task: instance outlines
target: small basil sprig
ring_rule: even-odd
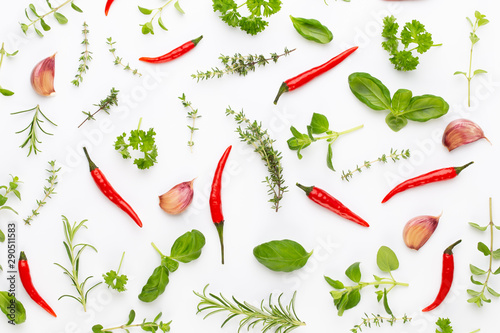
[[[151,244],[161,256],[161,264],[153,272],[138,297],[142,302],[151,302],[164,292],[166,287],[169,282],[169,273],[175,272],[179,266],[179,262],[188,263],[198,258],[201,254],[202,249],[205,244],[205,237],[199,230],[193,230],[182,235],[176,240],[172,246],[170,256],[164,256],[154,243]]]
[[[291,126],[290,130],[294,136],[287,141],[288,145],[291,150],[297,150],[297,155],[299,159],[302,159],[301,150],[309,146],[313,142],[320,140],[326,140],[328,143],[327,160],[327,165],[331,170],[335,171],[332,160],[333,156],[332,145],[337,139],[340,136],[362,128],[363,125],[341,132],[335,132],[329,129],[329,122],[326,116],[316,113],[314,113],[312,117],[310,125],[307,126],[307,134],[300,133],[295,127]],[[314,134],[318,135],[322,133],[327,135],[316,136],[315,138]]]
[[[9,322],[16,324],[21,324],[25,322],[26,318],[26,312],[24,307],[21,302],[16,299],[12,294],[6,291],[0,291],[0,309],[7,317]],[[15,304],[13,313],[11,308],[13,303]]]
[[[372,109],[377,111],[386,110],[390,111],[385,120],[387,124],[393,131],[397,132],[406,126],[409,120],[421,122],[425,122],[431,119],[439,118],[447,113],[449,109],[449,105],[443,98],[428,94],[420,96],[413,96],[411,91],[406,89],[398,89],[391,99],[389,89],[379,80],[367,73],[358,72],[350,75],[348,80],[351,91],[360,101]]]
[[[134,320],[135,320],[136,314],[134,310],[130,310],[128,321],[124,324],[120,326],[109,328],[104,329],[102,325],[98,324],[92,327],[92,333],[109,333],[114,330],[124,330],[129,333],[129,328],[140,327],[143,331],[152,332],[157,332],[160,330],[163,332],[170,332],[170,326],[171,322],[165,323],[162,321],[158,322],[162,315],[161,311],[156,317],[155,317],[153,321],[147,322],[145,318],[141,323],[133,324]]]
[[[302,268],[307,262],[313,251],[308,253],[299,243],[291,240],[275,240],[256,246],[253,251],[255,258],[262,264],[271,270],[275,271],[290,272]]]
[[[341,281],[332,279],[325,276],[326,282],[335,289],[330,292],[334,300],[334,304],[338,311],[338,315],[342,316],[345,311],[354,307],[361,301],[361,289],[367,286],[373,285],[377,290],[382,285],[388,285],[389,289],[384,288],[376,291],[377,301],[383,300],[384,307],[387,313],[392,316],[392,312],[389,306],[387,296],[388,292],[393,289],[396,285],[405,286],[409,284],[395,281],[391,272],[399,269],[399,262],[397,256],[390,248],[383,246],[378,250],[377,257],[377,264],[380,270],[384,272],[389,273],[390,277],[382,278],[374,275],[375,282],[362,282],[361,277],[360,262],[353,263],[345,272],[345,275],[357,285],[351,286],[345,286]]]
[[[303,37],[308,40],[323,44],[326,44],[332,41],[333,35],[329,29],[316,19],[308,19],[290,16],[291,20],[296,31]]]

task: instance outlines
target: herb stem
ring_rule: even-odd
[[[473,53],[474,43],[471,43],[470,55],[469,68],[469,72],[467,77],[466,77],[468,81],[468,107],[470,107],[470,94],[471,90],[472,70],[472,63]],[[473,31],[472,33],[474,36],[478,27],[477,25],[478,21],[476,20],[475,24],[474,22]]]
[[[141,125],[142,121],[142,116],[139,120],[138,126],[137,130],[140,130]]]
[[[490,196],[489,201],[489,211],[490,221],[488,225],[490,229],[490,246],[489,265],[489,269],[488,267],[486,278],[482,289],[481,294],[484,294],[485,291],[492,272],[493,256],[493,250],[494,230],[494,225],[492,215],[492,199]]]
[[[2,46],[0,50],[0,55],[1,53],[0,60],[0,68],[1,68],[3,61],[5,53],[6,52],[4,48],[4,42],[2,42]]]
[[[125,252],[123,252],[119,266],[117,272],[117,276],[120,272],[120,271],[122,264],[124,258]]]
[[[173,1],[171,0],[168,1],[162,6],[158,8],[157,7],[157,11],[153,16],[150,22],[152,22],[157,15],[160,14],[165,7]]]
[[[54,8],[50,11],[45,14],[42,15],[37,17],[37,19],[36,19],[26,26],[29,27],[47,16],[57,11],[64,6],[73,1],[74,0],[68,0],[64,2],[64,3],[59,6]]]
[[[335,139],[344,134],[348,134],[349,133],[360,129],[364,127],[364,125],[360,125],[360,126],[355,127],[345,131],[339,132],[333,132],[333,133],[328,135],[315,138],[316,140],[329,139]]]
[[[156,245],[152,242],[151,244],[155,250],[159,253],[162,258],[165,257],[163,254]]]

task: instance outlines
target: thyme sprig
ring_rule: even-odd
[[[119,326],[104,329],[102,325],[98,324],[92,327],[92,333],[107,333],[114,330],[124,330],[129,333],[129,328],[140,327],[143,331],[152,332],[157,332],[159,329],[163,332],[170,332],[170,327],[171,321],[167,323],[160,321],[158,324],[158,320],[161,318],[162,314],[161,312],[157,315],[153,321],[146,322],[146,319],[143,319],[142,323],[137,324],[133,324],[136,314],[134,310],[130,310],[129,317],[127,323]]]
[[[2,46],[0,49],[0,69],[1,67],[3,62],[4,56],[11,57],[15,56],[18,52],[18,50],[12,53],[8,53],[5,49],[4,47],[4,43],[2,41]],[[4,96],[11,96],[15,93],[11,91],[0,86],[0,94],[2,94]]]
[[[132,69],[129,64],[128,62],[126,65],[122,63],[123,59],[123,58],[117,56],[115,52],[116,52],[116,47],[115,49],[114,44],[116,44],[116,42],[112,41],[112,37],[108,37],[107,40],[106,44],[110,46],[109,52],[113,55],[114,59],[114,64],[116,65],[120,65],[126,71],[131,71],[133,75],[138,75],[139,77],[143,75],[136,69]]]
[[[251,55],[244,56],[239,53],[235,53],[233,57],[222,55],[218,58],[224,66],[223,70],[216,67],[204,72],[198,70],[196,74],[192,74],[191,77],[197,79],[197,82],[214,78],[220,78],[226,74],[237,74],[241,76],[246,76],[251,71],[255,71],[257,67],[263,67],[271,62],[276,63],[280,57],[287,56],[296,49],[289,50],[285,48],[283,53],[279,55],[276,53],[271,53],[267,59],[264,55]]]
[[[226,110],[226,116],[233,116],[234,120],[239,124],[245,123],[245,130],[239,125],[236,130],[240,137],[240,140],[254,147],[254,151],[258,153],[268,170],[270,176],[267,176],[263,182],[266,183],[269,189],[268,194],[273,197],[268,201],[272,203],[272,207],[277,213],[280,206],[280,202],[285,192],[287,192],[287,186],[284,186],[283,169],[281,164],[282,154],[273,147],[274,140],[270,138],[267,130],[262,129],[262,124],[248,119],[243,111],[237,113],[229,107]]]
[[[248,329],[255,326],[261,322],[264,326],[262,330],[263,333],[267,332],[273,329],[278,333],[286,333],[306,324],[299,319],[295,311],[295,302],[296,292],[294,293],[289,305],[284,307],[281,301],[282,293],[278,298],[278,305],[272,304],[272,293],[269,297],[269,306],[264,305],[263,299],[259,307],[253,306],[245,301],[243,302],[238,301],[234,296],[229,300],[221,294],[218,296],[211,293],[206,294],[208,284],[203,290],[203,294],[195,292],[193,293],[201,299],[197,307],[198,313],[209,310],[209,312],[204,319],[213,314],[224,311],[229,312],[228,316],[221,326],[222,327],[233,318],[237,316],[243,316],[239,323],[238,333],[246,326]]]
[[[191,102],[186,100],[186,96],[183,92],[182,96],[178,97],[181,101],[183,106],[189,109],[188,113],[187,118],[192,120],[192,125],[187,125],[191,134],[188,143],[189,148],[190,147],[192,153],[194,144],[193,137],[195,131],[199,130],[200,129],[195,127],[195,120],[202,117],[198,115],[198,109],[194,109]]]
[[[44,115],[39,106],[38,105],[31,109],[11,113],[11,115],[26,113],[33,111],[35,111],[32,121],[28,125],[27,127],[15,133],[18,134],[27,131],[29,136],[27,138],[20,147],[23,148],[29,144],[29,150],[28,157],[33,151],[35,155],[42,151],[36,145],[41,142],[38,137],[37,130],[38,129],[47,135],[54,135],[45,131],[41,126],[44,121],[43,119],[47,120],[50,123],[55,126],[58,126]]]
[[[49,177],[46,180],[49,186],[44,186],[44,194],[42,199],[36,201],[37,208],[33,209],[31,215],[24,220],[25,224],[29,224],[33,221],[34,217],[39,215],[39,211],[42,207],[46,205],[47,199],[51,198],[51,195],[56,194],[55,187],[58,183],[57,181],[58,177],[57,173],[62,169],[60,168],[55,168],[55,160],[48,162],[50,169],[45,170],[49,173]]]
[[[96,120],[94,117],[98,112],[103,111],[110,115],[109,110],[113,105],[118,105],[118,101],[117,97],[119,90],[117,90],[113,87],[110,91],[110,94],[104,99],[99,102],[99,104],[95,104],[93,105],[98,107],[98,110],[92,113],[83,111],[81,112],[87,116],[86,119],[77,127],[80,128],[86,121],[91,120]]]
[[[388,317],[384,317],[378,314],[373,314],[370,316],[365,313],[361,323],[354,326],[349,332],[355,333],[362,332],[363,327],[367,328],[371,328],[373,324],[373,326],[380,327],[384,322],[392,326],[398,321],[405,323],[409,322],[413,319],[408,317],[406,314],[401,318],[397,318],[394,316]]]
[[[148,9],[143,7],[137,6],[140,12],[145,15],[150,15],[154,13],[150,21],[143,24],[140,24],[142,33],[146,35],[146,34],[151,33],[153,36],[154,34],[153,20],[158,16],[157,22],[161,29],[168,31],[162,20],[161,14],[165,7],[169,5],[173,0],[168,0],[165,4],[160,7],[153,9]],[[185,13],[180,6],[178,0],[174,6],[181,15]]]
[[[85,49],[81,54],[80,59],[79,57],[80,64],[78,68],[78,72],[75,76],[75,78],[71,83],[76,86],[80,86],[79,85],[83,80],[83,74],[85,74],[89,68],[88,64],[92,59],[91,53],[88,49],[89,43],[87,36],[89,33],[88,26],[85,21],[83,24],[83,28],[82,32],[84,36],[84,39],[82,43],[80,43],[84,45]]]
[[[347,171],[342,171],[341,179],[344,180],[349,181],[349,179],[353,177],[353,174],[357,172],[361,173],[363,168],[369,169],[373,164],[378,162],[387,163],[389,159],[395,162],[401,159],[408,159],[410,156],[410,149],[404,150],[404,149],[400,152],[396,149],[391,148],[389,155],[384,154],[376,159],[372,161],[366,161],[361,165],[356,165],[356,168],[352,170],[348,169]]]

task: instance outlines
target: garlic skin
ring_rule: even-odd
[[[55,94],[54,86],[55,66],[55,58],[56,54],[55,54],[41,61],[36,65],[32,71],[31,76],[31,84],[34,90],[39,94],[43,96],[50,96]]]
[[[437,216],[431,216],[425,215],[416,217],[408,221],[405,226],[403,232],[403,239],[408,248],[418,250],[425,244],[432,235],[437,227],[441,215]]]
[[[177,185],[172,188],[167,192],[159,197],[159,202],[160,208],[169,214],[176,215],[181,213],[188,208],[192,201],[194,192],[193,187],[194,178],[193,180],[181,183]]]
[[[471,143],[484,138],[489,142],[489,140],[485,137],[482,129],[475,123],[469,120],[465,119],[458,119],[451,122],[446,128],[443,135],[442,142],[445,147],[450,151],[451,151],[463,145]]]

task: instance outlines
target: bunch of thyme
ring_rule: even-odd
[[[263,182],[269,187],[268,194],[273,197],[268,201],[272,203],[272,208],[277,212],[280,207],[279,203],[282,198],[284,193],[287,192],[287,186],[284,186],[283,169],[281,163],[282,156],[280,152],[276,151],[272,144],[276,141],[269,137],[267,130],[262,129],[262,124],[255,121],[250,121],[246,116],[243,111],[237,113],[229,107],[226,110],[226,116],[233,116],[234,120],[239,124],[245,123],[245,130],[240,125],[236,130],[240,137],[241,141],[253,146],[255,152],[259,153],[267,168],[270,176],[267,176]]]
[[[188,146],[190,147],[191,151],[192,153],[194,144],[193,137],[195,131],[199,130],[199,129],[195,127],[195,120],[202,117],[198,115],[198,109],[194,109],[191,102],[186,100],[186,96],[183,92],[182,96],[178,97],[181,101],[184,107],[191,109],[189,110],[187,114],[187,118],[192,120],[192,125],[187,125],[191,132],[190,139],[188,142]]]
[[[87,36],[89,33],[88,26],[85,21],[83,24],[83,28],[82,32],[84,36],[84,39],[82,43],[80,43],[84,45],[85,49],[81,54],[80,59],[79,57],[80,64],[78,68],[78,72],[75,76],[75,79],[71,81],[72,84],[78,87],[79,85],[83,80],[83,74],[85,74],[89,67],[88,64],[92,59],[91,53],[88,49],[89,42]]]
[[[276,63],[280,57],[287,56],[296,49],[289,50],[285,48],[283,53],[279,55],[276,53],[271,53],[269,58],[267,58],[263,55],[251,55],[243,56],[239,53],[236,53],[233,57],[222,55],[219,58],[224,66],[224,68],[220,69],[216,67],[205,72],[197,71],[197,73],[190,76],[198,81],[211,79],[216,77],[219,78],[226,74],[237,74],[241,76],[246,76],[251,71],[255,71],[257,66],[264,66],[270,63],[270,61]]]
[[[143,75],[136,69],[132,69],[128,62],[125,66],[122,61],[123,59],[120,57],[116,56],[115,51],[116,53],[116,49],[113,45],[117,43],[112,41],[112,37],[108,37],[107,40],[106,44],[110,46],[109,52],[113,54],[114,60],[114,64],[122,66],[125,71],[131,71],[133,75],[138,75],[139,77]]]
[[[371,167],[373,163],[381,162],[386,164],[390,158],[394,162],[395,162],[401,159],[408,159],[410,156],[410,149],[404,150],[404,149],[400,152],[396,149],[391,148],[389,155],[384,154],[375,160],[371,161],[366,161],[361,165],[356,165],[356,168],[351,171],[349,168],[346,172],[342,171],[341,179],[344,180],[349,181],[349,179],[353,177],[353,174],[357,172],[361,173],[363,168],[367,169]]]
[[[101,100],[99,104],[95,104],[93,105],[98,107],[98,110],[93,113],[83,111],[81,112],[87,116],[87,118],[77,127],[80,128],[86,121],[91,120],[95,120],[94,116],[101,111],[105,111],[108,115],[109,113],[108,109],[109,110],[111,106],[116,105],[114,106],[118,105],[117,95],[119,91],[120,90],[117,90],[113,87],[110,92],[110,96],[109,94],[105,99]]]
[[[377,315],[373,314],[371,317],[365,313],[365,317],[363,317],[361,323],[354,326],[350,331],[353,333],[361,332],[363,327],[371,328],[373,324],[373,326],[380,327],[383,322],[389,323],[391,327],[398,321],[402,321],[403,324],[409,322],[413,319],[406,316],[405,314],[402,318],[397,318],[393,316],[389,317],[383,317],[377,313]]]

